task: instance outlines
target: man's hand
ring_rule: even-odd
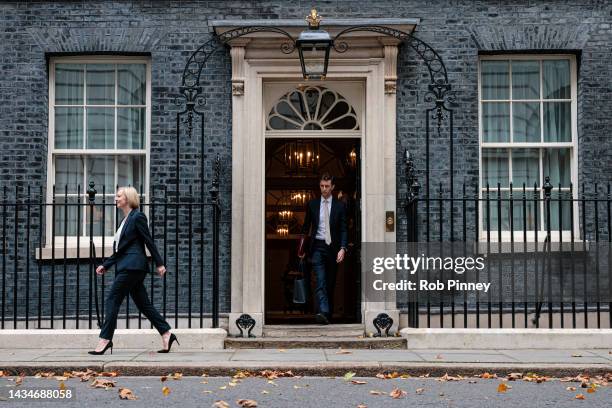
[[[337,263],[341,263],[343,261],[345,254],[345,249],[343,248],[341,248],[337,255],[337,259],[336,261]]]
[[[162,265],[157,267],[157,273],[158,273],[160,277],[163,277],[166,272],[166,269],[164,265]]]
[[[103,275],[106,271],[106,270],[103,265],[101,265],[96,268],[96,274],[99,275]]]

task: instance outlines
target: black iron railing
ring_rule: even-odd
[[[112,281],[112,272],[100,277],[95,276],[95,267],[112,254],[113,235],[123,215],[114,207],[114,191],[109,193],[104,186],[96,188],[92,181],[87,191],[79,186],[72,190],[64,185],[59,193],[55,187],[48,200],[42,187],[34,191],[31,187],[2,188],[0,219],[1,328],[93,328],[103,317],[105,296]],[[179,195],[163,187],[151,187],[148,196],[141,196],[141,209],[147,216],[152,237],[164,259],[168,271],[161,280],[155,272],[155,264],[150,262],[150,279],[147,284],[151,301],[176,327],[219,327],[219,299],[220,213],[218,171],[212,187],[208,192],[194,193],[192,189]],[[119,316],[125,327],[143,327],[143,317],[132,302],[125,302]]]
[[[463,184],[461,196],[450,196],[441,184],[431,191],[422,193],[410,160],[407,167],[407,189],[401,203],[406,221],[406,227],[400,240],[420,244],[423,249],[429,242],[459,252],[467,250],[486,258],[486,275],[475,278],[493,282],[498,292],[472,296],[451,291],[441,294],[424,293],[408,296],[398,301],[400,308],[408,313],[409,325],[413,327],[566,328],[612,328],[612,263],[609,258],[612,245],[612,211],[611,186],[593,185],[576,192],[572,184],[553,186],[547,176],[543,185],[502,187],[501,185],[469,188]]]

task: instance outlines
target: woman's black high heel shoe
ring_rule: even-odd
[[[169,349],[163,349],[156,351],[159,353],[169,353],[171,349],[173,342],[175,342],[176,341],[178,345],[180,345],[175,334],[172,333],[169,339],[168,348]]]
[[[94,351],[96,350],[90,351],[88,351],[89,354],[94,355],[103,355],[110,347],[110,351],[112,355],[113,342],[111,341],[109,341],[106,345],[103,350],[99,351]]]

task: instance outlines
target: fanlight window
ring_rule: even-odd
[[[343,96],[332,90],[321,86],[313,86],[302,89],[296,89],[288,93],[279,99],[268,115],[267,130],[359,130],[357,116],[354,109]]]

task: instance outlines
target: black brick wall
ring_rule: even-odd
[[[184,65],[191,53],[211,37],[210,19],[255,19],[303,18],[313,3],[309,1],[54,1],[0,2],[0,160],[0,185],[14,191],[15,186],[32,186],[34,192],[46,184],[48,101],[47,56],[64,53],[150,53],[152,65],[151,185],[174,185],[176,146],[175,127],[177,107],[174,103]],[[455,191],[459,192],[464,181],[473,195],[478,179],[477,57],[480,52],[572,52],[578,55],[578,101],[579,183],[592,191],[594,182],[600,182],[600,188],[609,181],[612,168],[612,146],[608,129],[612,127],[612,27],[612,5],[603,0],[541,1],[487,1],[455,0],[422,2],[414,0],[361,2],[363,1],[316,1],[319,13],[325,18],[410,17],[421,19],[415,35],[433,46],[445,61],[455,96]],[[222,242],[221,257],[222,312],[229,310],[231,160],[231,105],[229,52],[223,51],[210,60],[203,83],[206,97],[205,116],[206,145],[202,153],[198,137],[181,137],[181,191],[186,192],[191,184],[199,195],[201,157],[206,161],[205,183],[210,186],[212,160],[218,153],[221,157]],[[410,47],[402,47],[398,66],[397,117],[398,197],[405,195],[403,151],[407,146],[414,155],[419,177],[423,185],[424,155],[424,97],[428,81],[427,71]],[[431,185],[439,183],[448,191],[448,129],[443,127],[442,138],[433,133],[431,143]],[[404,239],[406,220],[398,207],[398,240]],[[12,304],[12,275],[6,275],[6,306]],[[7,250],[10,255],[14,247],[11,219],[7,225]],[[18,275],[24,275],[26,253],[19,253]],[[21,291],[30,286],[33,299],[37,297],[37,289],[20,278]],[[8,254],[4,260],[11,272],[14,260]],[[24,247],[25,237],[20,235],[20,247]],[[29,267],[37,268],[33,260]]]

